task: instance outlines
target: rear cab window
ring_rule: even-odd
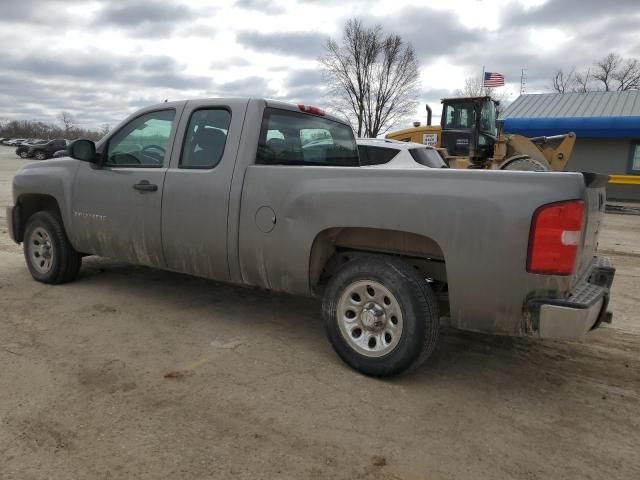
[[[271,165],[327,166],[344,166],[355,167],[359,166],[358,151],[353,133],[350,127],[346,125],[321,116],[274,108],[266,108],[264,114],[256,159],[256,164]]]

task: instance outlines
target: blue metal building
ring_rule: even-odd
[[[612,175],[623,176],[628,184],[609,184],[608,197],[623,200],[640,200],[640,90],[619,92],[608,92],[529,94],[521,95],[501,113],[500,120],[506,133],[514,133],[532,137],[562,134],[573,131],[577,137],[575,149],[567,167],[568,170],[593,171]]]

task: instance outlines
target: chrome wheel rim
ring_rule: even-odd
[[[35,270],[42,274],[48,273],[52,267],[54,259],[54,251],[52,245],[51,238],[48,232],[43,227],[36,227],[30,235],[28,242],[28,253],[31,264]]]
[[[35,155],[35,157],[36,159],[41,160],[45,159],[45,155],[43,153],[39,152]]]
[[[339,299],[337,306],[337,320],[343,337],[349,346],[361,354],[368,357],[380,357],[389,353],[395,349],[399,342],[403,331],[403,319],[401,307],[395,296],[382,284],[373,280],[359,280],[346,287]]]

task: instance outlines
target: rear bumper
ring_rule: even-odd
[[[543,338],[548,338],[572,340],[581,339],[589,331],[598,327],[602,322],[611,323],[612,315],[607,310],[609,299],[609,291],[615,274],[615,270],[607,257],[595,257],[588,276],[585,280],[577,284],[567,298],[534,298],[527,301],[526,309],[530,314],[539,336]]]

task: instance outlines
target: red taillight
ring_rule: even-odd
[[[537,209],[533,216],[530,234],[527,267],[527,271],[531,273],[559,275],[569,275],[573,273],[578,249],[582,232],[584,212],[584,202],[580,200],[575,200],[545,205]]]
[[[324,116],[325,115],[325,111],[317,107],[304,105],[302,104],[298,104],[298,108],[303,112],[311,114],[320,116]]]

